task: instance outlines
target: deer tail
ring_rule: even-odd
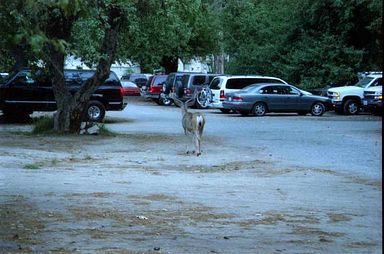
[[[203,116],[202,115],[198,115],[196,120],[197,126],[197,131],[196,129],[198,136],[197,134],[198,139],[200,139],[203,133],[205,122],[205,120]]]

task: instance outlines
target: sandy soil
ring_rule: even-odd
[[[259,153],[257,149],[236,147],[218,138],[208,137],[204,140],[203,155],[199,157],[185,153],[185,137],[180,133],[172,134],[122,134],[113,136],[37,136],[28,134],[29,125],[15,125],[10,128],[0,128],[0,253],[248,253],[382,253],[382,209],[381,204],[382,182],[354,176],[323,168],[282,167],[269,158],[255,158],[254,154]],[[216,150],[219,145],[220,151],[221,157]]]

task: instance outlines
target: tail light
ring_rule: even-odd
[[[154,90],[152,86],[149,88],[149,92],[152,93],[154,92]]]
[[[123,97],[124,95],[124,91],[123,87],[120,87],[120,97]]]
[[[238,102],[242,102],[243,100],[243,98],[238,96],[234,96],[233,98],[232,96],[232,101]]]
[[[220,101],[224,101],[225,99],[225,97],[224,90],[220,90]]]

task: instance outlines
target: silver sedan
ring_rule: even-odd
[[[227,94],[224,102],[223,103],[223,107],[227,109],[233,110],[243,115],[247,115],[251,113],[257,116],[263,116],[268,112],[296,112],[301,115],[305,115],[310,112],[314,116],[320,116],[327,110],[331,109],[331,102],[329,98],[325,97],[312,95],[312,94],[301,90],[291,85],[266,83],[264,84],[256,84],[248,86],[236,92]]]

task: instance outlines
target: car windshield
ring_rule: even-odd
[[[354,85],[360,87],[362,88],[365,88],[373,79],[372,77],[365,77],[363,78]]]

